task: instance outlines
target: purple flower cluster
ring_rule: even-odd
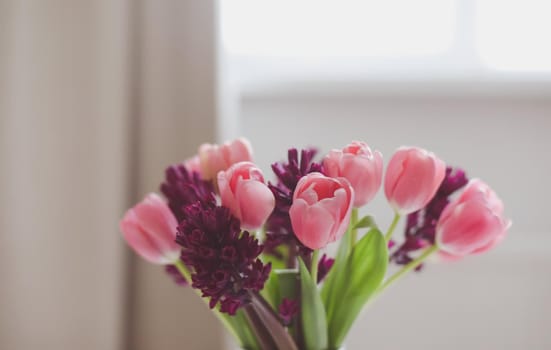
[[[318,283],[322,282],[325,277],[326,277],[333,265],[336,259],[330,258],[325,254],[323,254],[323,255],[319,261],[318,266],[318,276],[317,283]]]
[[[406,265],[414,259],[409,254],[427,246],[434,245],[436,225],[444,209],[450,201],[450,196],[458,190],[467,184],[468,180],[464,171],[458,168],[447,167],[445,177],[432,200],[422,209],[407,216],[405,232],[405,240],[400,247],[393,252],[389,259],[399,265]],[[422,265],[418,266],[419,271]]]
[[[284,297],[279,306],[278,310],[280,318],[282,321],[283,325],[288,326],[290,325],[294,316],[298,314],[299,310],[299,303],[295,300],[288,299]]]
[[[266,225],[266,252],[277,256],[276,247],[282,244],[286,244],[292,246],[297,246],[301,254],[308,254],[312,251],[300,243],[296,238],[293,232],[289,214],[289,210],[292,202],[294,191],[300,178],[312,172],[322,172],[322,164],[312,161],[318,151],[315,149],[305,149],[300,151],[300,160],[297,148],[292,148],[288,150],[288,162],[277,162],[272,164],[272,168],[277,178],[277,184],[269,183],[269,187],[275,196],[276,203],[274,211],[268,219]]]
[[[189,205],[199,202],[212,205],[216,205],[214,189],[210,182],[202,180],[197,172],[189,171],[184,164],[170,165],[165,171],[165,180],[161,185],[160,189],[167,199],[170,208],[179,222],[185,217],[185,208]]]
[[[182,286],[186,286],[188,285],[188,281],[183,277],[181,273],[175,265],[166,265],[165,267],[165,271],[173,280],[176,284]]]
[[[263,248],[254,237],[247,232],[241,233],[239,220],[232,216],[228,208],[206,205],[199,202],[188,206],[183,210],[184,217],[178,228],[176,242],[182,246],[182,259],[187,266],[193,268],[192,277],[192,287],[201,289],[203,297],[210,297],[209,307],[214,308],[220,301],[220,311],[234,315],[238,308],[250,302],[250,294],[261,290],[270,273],[271,265],[262,263],[258,257]]]

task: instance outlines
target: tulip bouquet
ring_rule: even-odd
[[[503,204],[491,188],[478,179],[468,180],[463,170],[448,166],[431,152],[415,147],[399,148],[388,161],[384,177],[384,193],[395,216],[388,229],[382,231],[371,216],[360,217],[359,210],[372,200],[383,183],[383,160],[380,152],[371,150],[364,142],[353,142],[340,150],[332,150],[319,161],[315,161],[316,150],[289,149],[287,161],[272,164],[275,180],[266,183],[263,173],[252,161],[252,148],[247,140],[239,139],[222,145],[203,144],[199,149],[198,155],[180,164],[169,166],[160,189],[165,198],[152,193],[125,214],[120,227],[126,242],[144,259],[163,266],[179,285],[187,285],[195,290],[244,349],[337,349],[341,347],[352,325],[366,305],[408,272],[421,270],[424,264],[437,258],[449,260],[487,251],[504,238],[510,223],[503,215]],[[396,239],[393,234],[401,217],[406,219],[403,237]],[[333,258],[325,252],[327,244],[340,242]],[[395,273],[386,275],[389,263],[398,265]]]

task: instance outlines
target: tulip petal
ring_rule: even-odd
[[[407,157],[407,149],[398,149],[391,158],[387,166],[385,176],[384,189],[385,195],[391,204],[392,204],[393,193],[401,176],[404,171],[404,163]]]
[[[460,201],[464,201],[472,197],[476,197],[483,198],[487,203],[487,204],[495,214],[500,216],[503,214],[504,206],[502,201],[492,189],[485,183],[479,179],[472,179],[469,183],[467,187],[460,197]]]
[[[488,251],[492,249],[496,246],[503,241],[506,235],[506,229],[505,229],[492,240],[487,244],[479,248],[475,249],[472,253],[473,254],[480,254]]]
[[[436,192],[445,175],[445,167],[444,163],[437,159],[429,153],[425,151],[420,151],[416,149],[408,151],[408,157],[402,162],[403,168],[399,180],[395,185],[392,194],[392,200],[396,205],[400,214],[408,214],[423,208],[432,198]]]
[[[315,190],[315,186],[316,185],[312,184],[306,188],[301,194],[300,198],[306,201],[309,205],[313,205],[318,202],[318,195],[316,191]]]
[[[219,190],[223,206],[229,208],[232,214],[240,220],[241,227],[245,229],[252,230],[260,228],[274,209],[275,205],[275,199],[273,194],[264,182],[264,178],[261,171],[253,162],[241,161],[233,165],[225,171],[221,171],[218,175],[218,182]]]
[[[459,204],[451,215],[437,227],[437,243],[440,249],[453,255],[464,255],[469,254],[489,244],[498,235],[503,231],[502,224],[500,218],[493,214],[483,201],[473,200]],[[445,234],[439,234],[439,232],[445,232]]]
[[[257,229],[262,226],[273,210],[275,206],[275,199],[273,194],[265,184],[261,182],[253,180],[244,180],[239,182],[235,194],[235,202],[239,204],[242,220],[242,227],[251,230]]]
[[[303,200],[299,198],[294,201],[289,212],[291,219],[293,230],[301,243],[312,249],[319,249],[326,246],[330,239],[331,229],[335,224],[332,215],[322,207],[317,205],[310,206]]]
[[[246,139],[242,138],[220,145],[206,144],[200,145],[198,152],[200,160],[201,170],[201,174],[204,179],[209,180],[215,178],[220,171],[228,169],[233,164],[243,161],[252,161],[252,149],[249,142]]]
[[[239,138],[230,143],[229,146],[230,151],[229,158],[229,165],[234,164],[238,162],[245,161],[252,161],[252,148],[250,143],[247,139],[243,138]]]
[[[147,234],[141,229],[137,222],[137,219],[133,209],[130,209],[125,215],[120,224],[120,229],[126,241],[130,247],[144,259],[152,263],[159,264],[163,264],[164,262],[161,251],[155,242],[149,238]]]
[[[331,150],[325,157],[323,161],[324,172],[327,176],[335,178],[341,176],[340,172],[341,160],[343,156],[343,152],[339,150]]]
[[[473,179],[467,185],[459,197],[451,202],[443,211],[436,226],[436,241],[441,250],[451,255],[460,256],[485,252],[499,243],[504,237],[510,225],[510,220],[503,218],[503,204],[497,195],[488,185],[477,179]]]
[[[180,251],[179,246],[175,243],[176,232],[178,224],[174,216],[164,201],[157,194],[149,194],[145,200],[134,207],[134,211],[136,216],[136,220],[145,233],[146,231],[150,240],[154,241],[162,252]]]
[[[330,230],[331,234],[328,242],[333,242],[339,239],[345,232],[349,223],[349,216],[347,220],[347,214],[351,209],[350,203],[352,202],[344,188],[339,188],[334,193],[334,197],[325,199],[320,201],[316,205],[323,207],[333,220],[333,225]]]
[[[237,201],[230,185],[231,178],[227,178],[232,175],[228,173],[231,171],[231,167],[227,172],[223,171],[218,173],[217,178],[219,190],[221,201],[223,206],[227,207],[236,218],[241,218],[241,209]]]
[[[324,159],[324,173],[328,176],[333,178],[344,177],[349,181],[355,192],[355,198],[353,206],[358,208],[368,203],[375,195],[380,187],[382,180],[382,172],[383,170],[381,153],[377,151],[373,152],[365,142],[354,141],[341,150],[333,150],[328,153]]]
[[[300,178],[300,179],[297,184],[294,192],[293,199],[295,199],[301,197],[303,192],[311,188],[315,188],[315,183],[318,182],[318,179],[324,179],[328,178],[326,176],[322,174],[317,172],[314,172]]]
[[[299,179],[293,198],[293,202],[290,209],[291,222],[296,235],[301,242],[312,249],[318,249],[341,237],[349,222],[354,194],[349,182],[344,178],[331,178],[319,173],[311,173]]]

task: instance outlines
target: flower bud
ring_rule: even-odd
[[[202,178],[206,180],[216,179],[218,172],[227,169],[232,165],[238,162],[245,161],[252,161],[252,149],[249,141],[243,138],[242,138],[220,145],[204,144],[199,147],[199,154]]]
[[[195,172],[201,175],[201,170],[200,159],[198,155],[196,155],[192,157],[185,160],[183,164],[188,171],[191,172]]]
[[[167,205],[158,195],[151,193],[141,202],[127,211],[120,223],[120,229],[125,239],[132,249],[139,255],[151,263],[162,264],[168,264],[173,263],[179,258],[180,252],[180,247],[176,244],[175,240],[178,223]]]
[[[484,252],[494,247],[504,238],[507,230],[512,223],[503,216],[503,204],[494,191],[483,182],[475,178],[470,182],[458,198],[448,204],[442,213],[436,227],[436,243],[442,252],[455,256],[462,256]]]
[[[230,209],[231,213],[241,221],[241,227],[245,229],[252,230],[260,228],[264,223],[273,210],[275,205],[275,199],[273,193],[264,182],[264,178],[260,169],[250,162],[240,162],[235,164],[225,171],[220,171],[217,178],[222,205]]]
[[[351,211],[354,200],[354,192],[349,182],[344,178],[329,178],[320,173],[313,172],[303,177],[299,180],[293,196],[293,201],[289,211],[293,230],[299,241],[311,249],[319,249],[324,247],[329,243],[336,241],[345,233],[350,220]]]
[[[372,152],[368,145],[363,142],[354,141],[342,150],[333,150],[323,159],[324,173],[330,177],[344,177],[349,181],[354,190],[355,198],[353,206],[357,208],[367,204],[376,194],[381,185],[383,167],[382,154],[378,151]]]
[[[432,153],[420,148],[412,147],[410,148],[401,148],[396,151],[390,160],[387,167],[384,186],[385,194],[389,202],[396,212],[401,215],[406,215],[421,209],[432,199],[445,176],[445,165],[443,161],[438,158]]]

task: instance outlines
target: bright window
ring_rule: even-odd
[[[222,42],[233,68],[243,81],[334,78],[390,77],[400,79],[408,76],[435,77],[471,77],[484,74],[494,76],[530,71],[538,73],[538,77],[551,78],[551,0],[376,0],[353,1],[341,0],[229,0],[220,3]]]
[[[506,70],[551,71],[551,1],[547,0],[477,0],[476,18],[477,48],[483,61],[488,67]]]
[[[447,50],[452,43],[455,29],[455,0],[426,0],[406,1],[396,0],[374,1],[302,1],[281,0],[277,1],[242,0],[221,1],[223,20],[223,40],[230,53],[240,55],[279,56],[290,57],[339,56],[385,56],[433,54]]]

